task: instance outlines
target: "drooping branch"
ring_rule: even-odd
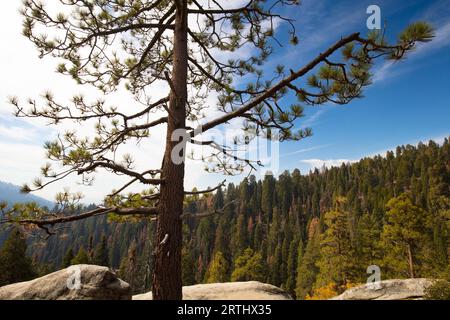
[[[86,167],[78,169],[78,175],[88,172],[94,171],[98,167],[111,169],[113,172],[125,174],[128,176],[133,177],[137,179],[141,182],[145,184],[158,185],[164,182],[164,179],[153,179],[145,178],[144,175],[130,170],[120,165],[110,162],[100,161],[96,161]]]
[[[97,208],[80,214],[55,216],[55,214],[47,213],[50,218],[21,218],[11,217],[15,210],[13,209],[6,213],[0,221],[0,225],[5,224],[16,224],[24,226],[33,226],[44,230],[49,236],[54,234],[50,228],[56,225],[82,220],[93,217],[110,214],[113,214],[121,216],[139,216],[150,217],[158,214],[158,209],[154,207],[122,208],[118,207],[110,207],[108,208],[102,207]]]

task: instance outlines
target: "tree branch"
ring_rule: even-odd
[[[235,200],[230,202],[225,205],[220,209],[215,210],[211,212],[207,212],[194,214],[188,213],[183,213],[181,216],[180,214],[180,219],[197,218],[202,218],[211,216],[217,214],[223,214],[226,208],[237,202],[239,200]]]
[[[359,39],[359,33],[352,33],[350,36],[343,38],[302,68],[296,72],[292,72],[290,75],[279,82],[275,85],[268,89],[262,94],[253,99],[243,106],[218,118],[201,125],[190,133],[191,137],[195,136],[219,125],[241,116],[246,112],[260,104],[266,99],[273,97],[277,92],[295,80],[303,76],[313,69],[322,62],[329,56],[342,47],[351,42]]]

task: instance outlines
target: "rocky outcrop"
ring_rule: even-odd
[[[202,284],[183,287],[183,300],[292,300],[291,296],[281,289],[275,286],[255,281],[250,281],[248,282],[236,282],[224,283]],[[152,292],[133,296],[133,300],[152,300]]]
[[[76,265],[30,281],[18,283],[0,287],[0,300],[131,300],[131,288],[127,283],[119,279],[109,268],[92,265]]]
[[[340,295],[333,298],[330,300],[398,300],[421,299],[423,298],[425,289],[432,284],[432,280],[428,279],[420,278],[418,279],[406,279],[402,280],[398,279],[381,281],[376,283],[372,283],[359,286],[349,289]]]

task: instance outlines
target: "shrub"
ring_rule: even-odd
[[[432,285],[425,289],[425,292],[424,299],[429,300],[450,300],[450,282],[446,280],[435,280]]]

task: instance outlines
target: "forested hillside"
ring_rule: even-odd
[[[381,279],[417,277],[448,277],[450,240],[448,235],[450,215],[450,143],[446,138],[442,145],[434,143],[402,146],[384,156],[363,159],[356,163],[318,170],[302,175],[299,170],[284,173],[277,178],[269,175],[259,182],[252,175],[237,185],[231,184],[208,196],[191,196],[186,199],[185,212],[194,213],[224,209],[222,213],[199,219],[188,219],[184,225],[183,284],[248,280],[258,280],[283,287],[298,298],[311,298],[332,295],[357,283],[366,282],[368,265],[380,266]],[[119,270],[120,276],[133,285],[135,292],[142,292],[150,289],[152,244],[146,240],[153,231],[153,222],[141,222],[126,224],[107,222],[105,218],[94,218],[72,224],[47,241],[34,241],[29,251],[36,261],[51,263],[55,269],[74,262],[89,262],[108,265]]]

